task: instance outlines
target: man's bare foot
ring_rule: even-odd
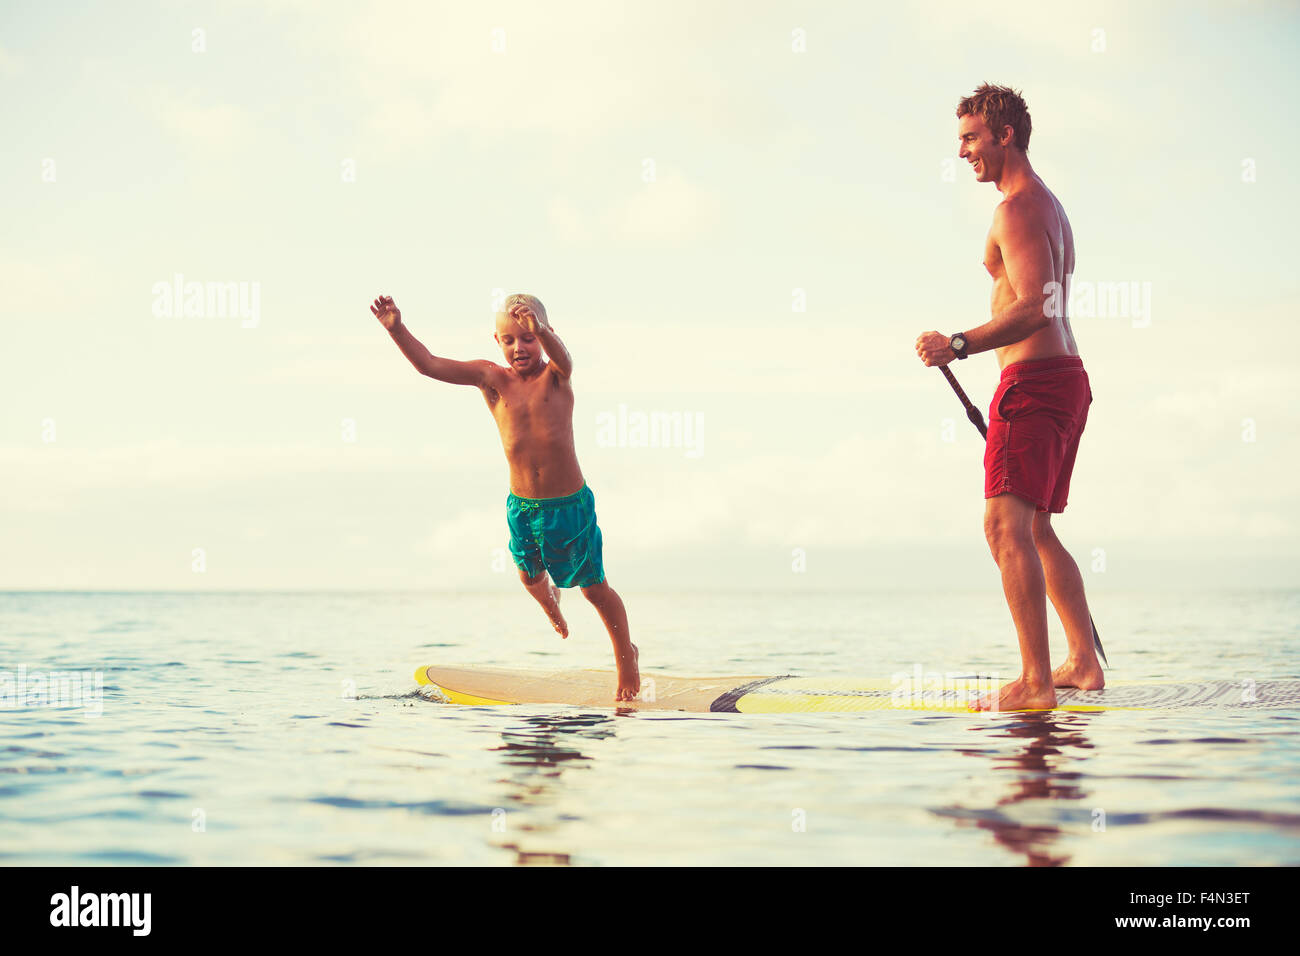
[[[619,655],[615,658],[618,674],[618,688],[616,694],[616,701],[630,701],[635,700],[640,690],[639,661],[639,650],[635,644],[630,644],[632,652],[630,656]]]
[[[552,583],[548,583],[549,592],[547,601],[543,603],[543,607],[553,627],[562,638],[567,638],[569,631],[567,623],[560,610],[559,606],[561,595],[560,590]]]
[[[1052,672],[1054,687],[1072,687],[1084,690],[1102,690],[1105,685],[1104,673],[1095,656],[1090,664],[1084,664],[1070,658]]]
[[[1054,689],[1050,686],[1043,688],[1026,684],[1022,677],[1007,683],[995,693],[984,696],[970,706],[972,711],[997,711],[1040,710],[1051,709],[1057,707],[1057,700]]]

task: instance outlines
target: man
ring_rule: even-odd
[[[1066,507],[1069,482],[1092,396],[1064,306],[1076,260],[1072,232],[1063,207],[1034,171],[1027,156],[1032,122],[1022,97],[1010,88],[985,84],[958,104],[960,156],[971,164],[978,182],[992,182],[1003,195],[986,241],[984,263],[993,280],[991,319],[985,325],[949,336],[931,330],[918,337],[915,348],[925,366],[941,366],[975,353],[996,350],[1002,374],[990,408],[985,463],[985,530],[1017,631],[1022,661],[1020,677],[973,704],[979,710],[1050,709],[1057,705],[1055,686],[1100,690],[1105,680],[1093,646],[1091,621],[1079,568],[1056,536],[1049,519]],[[1049,595],[1067,633],[1067,660],[1053,672],[1049,659],[1046,600]]]

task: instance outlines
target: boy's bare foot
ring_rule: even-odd
[[[1004,711],[1053,709],[1057,706],[1057,699],[1053,688],[1032,686],[1025,683],[1022,677],[1007,683],[995,693],[984,696],[970,706],[972,711]]]
[[[569,631],[566,621],[561,612],[559,607],[561,591],[548,581],[549,592],[548,599],[543,605],[545,611],[553,627],[562,638],[567,638]]]
[[[1090,664],[1085,664],[1070,658],[1052,672],[1054,687],[1072,687],[1084,690],[1102,690],[1105,685],[1104,673],[1099,663],[1094,657]]]
[[[618,688],[616,694],[616,701],[630,701],[635,700],[640,690],[639,661],[639,650],[636,645],[629,642],[632,652],[630,656],[620,655],[616,656],[616,663],[618,674]]]

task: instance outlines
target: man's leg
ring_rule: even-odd
[[[541,605],[552,625],[562,638],[567,638],[569,632],[567,624],[559,608],[559,591],[553,585],[546,571],[542,570],[536,577],[531,576],[522,568],[518,568],[520,579],[527,590]]]
[[[581,588],[584,595],[596,609],[607,629],[614,649],[618,674],[618,686],[616,700],[634,700],[640,689],[640,683],[638,662],[639,652],[630,639],[626,610],[622,600],[605,580],[597,584]]]
[[[1053,684],[1058,687],[1068,686],[1088,690],[1098,690],[1104,687],[1104,675],[1095,651],[1091,619],[1084,590],[1083,579],[1075,561],[1058,539],[1050,523],[1051,513],[1039,512],[1034,516],[1033,529],[1034,540],[1045,578],[1047,592],[1066,632],[1068,648],[1067,660],[1053,672]]]
[[[1046,588],[1043,569],[1035,546],[1033,528],[1035,505],[1011,493],[1005,493],[986,500],[985,526],[986,538],[993,556],[1000,569],[1004,591],[1017,631],[1023,668],[1019,678],[1006,685],[996,694],[985,697],[974,706],[981,710],[1044,709],[1054,707],[1057,702],[1052,679],[1048,646],[1046,612]]]

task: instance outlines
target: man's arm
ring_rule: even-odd
[[[552,369],[563,378],[568,378],[571,374],[573,365],[571,356],[566,347],[546,321],[539,318],[531,309],[524,305],[517,305],[511,308],[511,316],[524,328],[538,336],[550,361]]]
[[[402,324],[400,312],[391,297],[380,296],[370,308],[413,366],[422,374],[450,384],[483,386],[490,369],[495,367],[491,362],[484,360],[465,362],[435,356]]]
[[[1045,306],[1051,295],[1050,288],[1055,279],[1051,246],[1045,228],[1027,205],[1003,204],[996,211],[994,219],[994,237],[999,245],[1007,280],[1017,298],[993,315],[990,321],[965,333],[968,354],[983,352],[1020,342],[1049,325],[1052,321]]]

